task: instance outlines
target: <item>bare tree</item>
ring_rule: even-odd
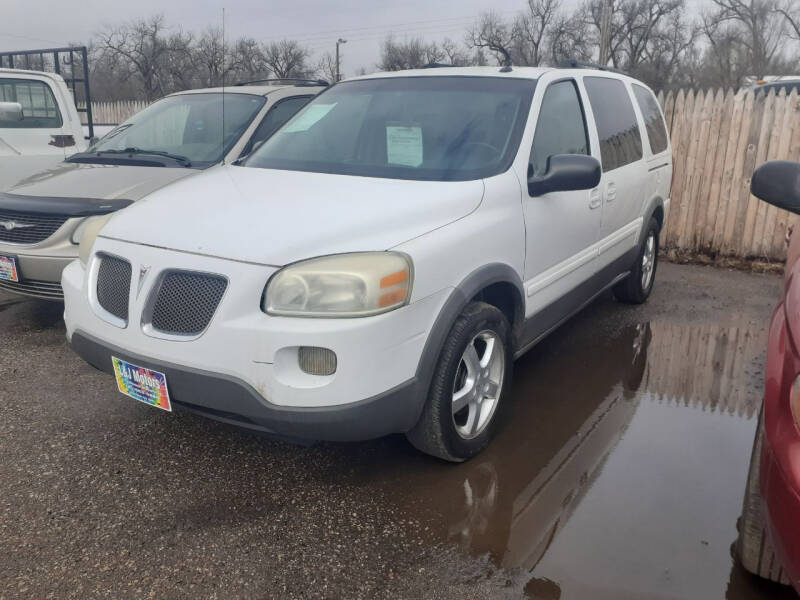
[[[548,47],[549,62],[555,66],[567,60],[591,61],[593,52],[593,46],[588,24],[581,13],[569,15],[559,15],[552,24]]]
[[[493,54],[499,64],[508,65],[513,64],[513,56],[514,34],[513,29],[503,22],[497,13],[492,10],[480,16],[478,23],[471,28],[467,35],[467,43],[471,48],[487,50]]]
[[[700,33],[700,28],[693,23],[688,22],[682,11],[677,11],[665,16],[666,25],[658,28],[647,45],[644,53],[636,68],[632,73],[646,82],[655,89],[664,89],[672,87],[683,78],[694,76],[685,72],[693,68],[681,69],[681,65],[688,65],[688,61],[695,59],[697,55],[695,51]]]
[[[336,82],[337,78],[337,67],[335,55],[331,52],[326,52],[318,62],[315,71],[315,76],[331,83]]]
[[[243,38],[238,40],[233,44],[231,61],[234,74],[231,76],[238,80],[245,81],[268,78],[270,70],[266,63],[265,56],[261,46],[254,38]]]
[[[777,12],[784,17],[785,20],[790,29],[790,36],[797,40],[800,40],[800,7],[795,0],[787,0],[784,5],[776,7]]]
[[[156,15],[147,19],[136,20],[117,27],[109,28],[97,34],[99,48],[111,58],[120,61],[121,67],[127,70],[129,74],[137,77],[140,81],[145,99],[152,100],[162,95],[164,90],[161,79],[164,63],[170,51],[166,36],[166,28],[163,15]]]
[[[306,62],[309,55],[308,49],[300,45],[296,40],[284,40],[277,42],[273,42],[264,47],[264,61],[276,78],[284,78],[301,77],[305,75],[307,70]]]
[[[194,36],[190,33],[179,32],[170,35],[167,42],[169,50],[164,59],[162,81],[166,79],[170,83],[164,83],[164,92],[169,92],[190,89],[196,85],[196,71],[195,58],[193,50],[194,42]]]
[[[515,19],[512,30],[513,57],[515,64],[534,66],[540,65],[546,57],[546,50],[548,39],[552,34],[552,29],[557,20],[560,0],[527,0],[527,10],[522,13]]]
[[[229,59],[231,53],[228,44],[223,42],[223,35],[220,28],[209,28],[199,37],[193,49],[194,61],[197,71],[197,77],[202,87],[213,87],[222,85],[228,81],[228,76],[233,69],[233,63]]]
[[[739,33],[737,42],[746,48],[750,64],[751,74],[760,77],[769,74],[775,60],[780,55],[780,44],[785,35],[785,20],[778,11],[776,0],[711,0],[717,9],[711,16],[716,22],[729,23],[733,26],[727,33]]]
[[[439,63],[445,60],[447,54],[434,42],[429,43],[419,37],[401,42],[396,41],[391,35],[384,40],[381,50],[381,59],[378,65],[379,70],[390,71],[419,68],[428,64]]]
[[[445,38],[440,45],[441,51],[446,61],[453,66],[467,66],[473,63],[466,50],[453,40],[449,38]]]

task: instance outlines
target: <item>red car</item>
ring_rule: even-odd
[[[800,594],[800,259],[800,232],[790,240],[786,269],[784,296],[775,310],[770,324],[765,379],[765,394],[755,441],[740,525],[738,555],[744,567],[751,572],[771,580],[791,585]],[[751,192],[762,200],[800,215],[800,164],[786,161],[771,161],[761,166],[754,174],[751,185]]]

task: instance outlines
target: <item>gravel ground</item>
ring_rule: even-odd
[[[400,435],[361,444],[326,444],[300,448],[186,414],[165,414],[119,395],[111,378],[88,367],[66,347],[60,305],[18,299],[0,293],[0,597],[5,598],[487,598],[556,598],[540,580],[532,582],[529,568],[505,564],[498,553],[466,550],[448,532],[450,506],[436,494],[438,482],[452,479],[456,468],[417,454]],[[652,300],[640,308],[622,307],[606,295],[521,361],[523,367],[584,339],[608,337],[635,323],[728,324],[746,318],[765,327],[780,290],[779,277],[662,263]],[[757,362],[740,381],[758,399],[761,373]]]

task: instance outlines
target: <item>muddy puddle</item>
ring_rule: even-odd
[[[515,364],[514,408],[502,433],[482,456],[454,468],[419,464],[396,481],[409,491],[396,490],[425,514],[435,507],[431,525],[437,536],[474,555],[489,555],[494,563],[522,577],[528,597],[540,599],[591,598],[764,598],[794,597],[783,588],[766,585],[743,572],[731,558],[759,406],[766,332],[763,323],[735,322],[729,327],[659,322],[630,325],[615,334],[598,336],[597,330],[556,335]]]

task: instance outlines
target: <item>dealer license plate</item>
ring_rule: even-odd
[[[120,392],[143,403],[168,411],[172,411],[165,374],[138,366],[112,356],[113,367],[118,387]]]
[[[19,275],[15,259],[11,257],[0,256],[0,280],[3,280],[15,282],[19,282]]]

